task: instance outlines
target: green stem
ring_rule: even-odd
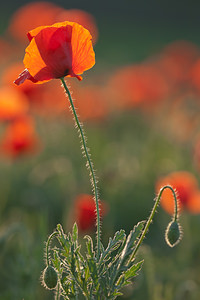
[[[53,232],[48,238],[46,245],[46,265],[49,266],[49,248],[51,240],[54,236],[58,234],[57,232]]]
[[[64,88],[68,96],[73,114],[75,119],[76,124],[79,130],[82,143],[85,156],[87,160],[87,164],[85,164],[89,167],[91,180],[94,196],[95,203],[96,207],[97,219],[97,256],[98,260],[100,256],[100,237],[101,233],[100,228],[100,218],[99,201],[98,194],[97,181],[94,170],[92,161],[91,160],[89,152],[86,144],[86,140],[84,134],[82,126],[79,121],[73,102],[70,92],[65,82],[64,78],[60,78],[62,82]]]
[[[168,188],[169,189],[172,191],[174,199],[175,204],[174,217],[174,221],[176,221],[178,217],[178,207],[177,203],[176,194],[174,190],[171,186],[167,185],[161,188],[158,196],[156,200],[150,215],[148,219],[144,229],[141,236],[140,237],[136,246],[129,261],[132,261],[136,254],[146,234],[151,223],[155,213],[158,205],[160,201],[163,191]]]
[[[55,300],[59,300],[60,296],[60,285],[58,282],[57,289],[55,299]]]

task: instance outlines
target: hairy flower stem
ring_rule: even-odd
[[[177,201],[176,194],[174,190],[171,186],[167,185],[161,188],[158,196],[153,207],[153,208],[147,221],[144,229],[140,237],[140,238],[137,243],[135,248],[129,261],[132,261],[134,257],[135,257],[138,250],[146,234],[151,223],[155,213],[158,205],[160,201],[163,191],[168,188],[169,189],[172,191],[174,199],[175,206],[173,220],[176,221],[177,221],[178,215],[178,206]]]
[[[76,124],[80,133],[80,135],[83,147],[84,153],[85,156],[87,160],[87,164],[89,168],[92,186],[92,189],[94,193],[94,198],[96,207],[97,221],[97,256],[98,260],[100,256],[100,234],[101,236],[100,227],[100,218],[99,201],[98,194],[97,181],[96,179],[92,161],[91,160],[86,143],[86,139],[84,134],[82,126],[79,121],[73,102],[70,92],[68,88],[64,79],[65,78],[61,78],[62,83],[65,90],[68,96]]]

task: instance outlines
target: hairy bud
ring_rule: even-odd
[[[43,272],[42,279],[43,281],[43,285],[46,287],[44,288],[50,289],[54,289],[56,287],[58,280],[58,276],[56,271],[54,267],[50,265],[46,267]]]
[[[179,224],[177,221],[171,221],[168,225],[165,234],[165,239],[167,244],[171,247],[173,247],[178,244],[181,239],[182,234],[180,225]]]

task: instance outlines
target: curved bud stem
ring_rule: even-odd
[[[177,221],[178,217],[178,205],[175,191],[174,190],[170,185],[167,185],[161,188],[158,196],[156,200],[150,215],[147,221],[144,229],[138,241],[130,259],[130,262],[134,258],[145,236],[151,223],[155,213],[158,205],[160,201],[163,191],[168,188],[169,189],[172,191],[174,199],[175,206],[173,219],[175,220],[173,221]]]
[[[87,162],[86,166],[88,166],[90,173],[92,188],[94,193],[94,197],[96,209],[97,219],[96,223],[97,227],[97,256],[98,260],[100,256],[100,234],[101,236],[100,227],[100,216],[99,201],[97,184],[97,180],[95,174],[94,167],[93,169],[93,164],[90,157],[89,151],[86,145],[86,139],[83,130],[82,126],[79,121],[73,102],[70,92],[65,82],[64,78],[60,78],[62,82],[64,88],[68,96],[76,124],[80,133],[80,135],[83,147],[84,154],[87,160]]]
[[[48,238],[46,245],[46,265],[49,266],[49,249],[50,243],[53,237],[58,234],[57,232],[53,232]]]

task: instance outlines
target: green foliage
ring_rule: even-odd
[[[53,258],[48,257],[52,266],[51,268],[58,274],[58,279],[57,300],[61,295],[65,299],[88,299],[92,300],[99,299],[116,299],[116,297],[122,294],[121,289],[131,283],[133,278],[136,276],[142,265],[143,261],[136,263],[134,263],[135,258],[132,258],[131,256],[144,227],[144,222],[139,222],[133,229],[127,237],[124,230],[117,231],[112,239],[111,237],[106,248],[101,244],[101,251],[99,259],[95,250],[94,251],[93,240],[89,235],[85,236],[86,242],[86,253],[84,257],[81,253],[81,247],[78,242],[78,228],[75,222],[71,233],[65,234],[61,225],[57,225],[57,230],[50,236],[56,239],[58,243],[53,248],[48,242],[47,245],[50,249],[45,249],[49,254],[50,250],[53,252]],[[49,266],[44,271],[48,270]],[[54,289],[57,287],[54,284]]]

